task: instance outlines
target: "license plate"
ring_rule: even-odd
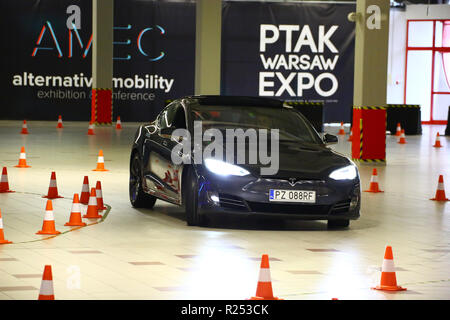
[[[270,189],[269,196],[269,201],[290,202],[312,203],[316,203],[316,191],[302,190],[288,190],[274,189]]]

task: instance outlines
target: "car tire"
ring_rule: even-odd
[[[207,221],[205,216],[198,213],[198,181],[193,168],[191,167],[185,167],[186,173],[184,177],[183,184],[183,200],[186,216],[186,222],[188,226],[199,226],[206,225]]]
[[[134,152],[130,165],[129,193],[130,201],[133,207],[138,208],[146,208],[150,209],[154,207],[157,198],[144,192],[142,186],[142,167],[140,158],[138,152]]]
[[[345,228],[349,227],[350,221],[351,220],[345,219],[339,219],[335,220],[328,220],[328,228]]]

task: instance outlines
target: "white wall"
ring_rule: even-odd
[[[388,59],[387,90],[387,104],[403,104],[404,88],[404,74],[406,38],[406,11],[397,9],[391,9],[390,14],[389,46]]]
[[[406,5],[406,13],[407,19],[450,19],[450,5],[446,4],[438,5],[429,5],[420,4],[416,5]]]

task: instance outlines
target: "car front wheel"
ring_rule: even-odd
[[[207,222],[205,216],[198,213],[198,181],[193,168],[191,167],[186,167],[187,171],[183,184],[183,192],[184,196],[183,198],[184,206],[186,214],[186,221],[188,226],[194,226],[205,225]]]
[[[349,227],[350,221],[351,220],[345,219],[339,219],[335,220],[328,220],[328,228],[345,228]]]

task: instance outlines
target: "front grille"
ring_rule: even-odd
[[[348,212],[350,207],[350,200],[345,200],[343,201],[337,202],[333,207],[331,211],[331,213],[341,213]]]
[[[258,212],[273,213],[296,214],[304,214],[323,215],[327,215],[330,208],[331,207],[327,205],[323,205],[291,204],[265,203],[255,202],[247,202],[249,206],[251,211]]]
[[[296,181],[312,182],[316,183],[317,182],[321,183],[325,182],[323,178],[319,176],[315,173],[309,173],[305,172],[301,173],[293,171],[286,170],[282,170],[280,169],[277,173],[276,175],[272,175],[262,176],[262,178],[273,179],[271,180],[275,179],[283,181],[288,181],[289,178],[295,178],[298,180]]]
[[[221,207],[236,210],[244,211],[248,211],[248,209],[243,200],[238,197],[231,195],[227,194],[219,193],[219,203]]]

